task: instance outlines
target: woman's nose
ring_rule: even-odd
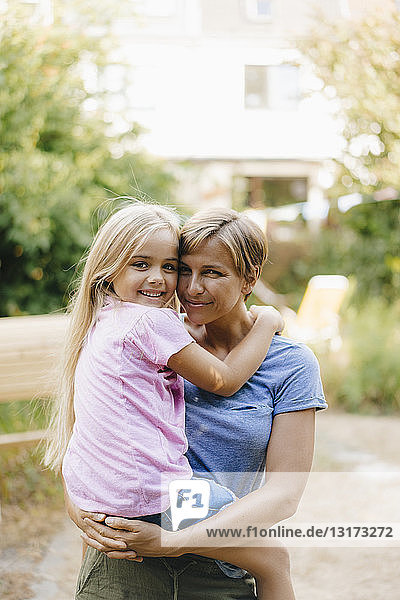
[[[188,282],[187,290],[188,294],[193,295],[197,295],[203,292],[204,288],[200,279],[192,276]]]

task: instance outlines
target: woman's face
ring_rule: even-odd
[[[200,245],[194,253],[183,255],[181,259],[180,270],[177,290],[179,298],[191,322],[200,325],[206,324],[229,315],[234,316],[234,311],[243,304],[244,296],[249,291],[247,283],[236,272],[231,255],[222,242],[215,236]]]

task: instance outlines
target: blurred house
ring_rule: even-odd
[[[112,61],[96,84],[108,92],[107,117],[114,132],[126,130],[136,121],[147,130],[139,141],[149,152],[168,159],[181,183],[179,198],[193,208],[218,204],[246,209],[263,227],[272,210],[274,221],[294,221],[300,213],[308,222],[316,224],[326,216],[328,207],[323,192],[333,182],[327,160],[339,154],[342,144],[338,124],[333,117],[335,99],[327,100],[321,93],[321,83],[313,74],[311,67],[295,47],[295,40],[304,36],[319,19],[337,20],[361,17],[376,0],[300,0],[131,0],[132,16],[114,19],[112,28],[120,43],[113,54]],[[51,0],[26,0],[20,2],[48,21]],[[117,157],[125,150],[117,145],[112,149]]]
[[[308,32],[315,16],[316,2],[308,0],[138,0],[134,3],[136,17],[115,22],[114,30],[123,42],[106,74],[106,88],[115,92],[115,98],[110,100],[110,113],[123,109],[126,120],[138,121],[148,132],[141,140],[148,150],[171,161],[181,182],[180,198],[194,208],[213,204],[249,208],[263,225],[266,217],[260,209],[270,206],[280,210],[278,220],[294,220],[300,212],[308,220],[317,222],[328,213],[323,191],[332,181],[325,161],[340,153],[341,143],[337,124],[332,116],[334,100],[329,101],[320,94],[321,82],[315,78],[309,65],[295,47],[295,40]],[[345,19],[362,15],[365,3],[354,0],[318,0],[318,18]],[[124,119],[118,119],[114,126],[124,128]],[[127,70],[121,64],[131,64]],[[194,168],[187,168],[188,160]]]

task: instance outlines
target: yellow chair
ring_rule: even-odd
[[[287,313],[285,317],[287,322],[286,331],[289,336],[299,341],[309,343],[328,342],[331,350],[340,349],[341,341],[338,324],[339,320],[339,311],[349,287],[349,280],[343,275],[319,275],[311,278],[308,284],[297,314],[292,318]]]

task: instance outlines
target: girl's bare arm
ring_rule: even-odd
[[[279,312],[272,307],[256,307],[257,316],[254,324],[250,331],[243,339],[227,356],[223,362],[196,343],[190,344],[172,356],[168,361],[168,366],[183,377],[195,385],[210,392],[223,396],[230,396],[240,389],[259,367],[263,361],[267,353],[274,334],[282,329],[284,324]]]

